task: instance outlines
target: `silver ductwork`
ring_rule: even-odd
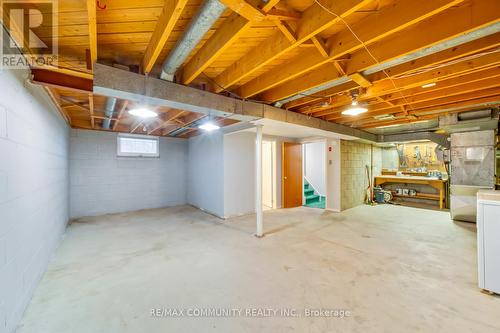
[[[483,109],[483,110],[460,112],[462,113],[452,113],[452,114],[439,117],[439,127],[447,133],[453,133],[468,132],[490,130],[495,130],[498,128],[499,118],[499,111],[496,109]]]
[[[110,129],[111,119],[116,106],[117,100],[117,99],[113,97],[109,97],[106,102],[105,106],[105,110],[104,113],[106,118],[103,120],[102,127],[104,129]]]
[[[176,44],[163,64],[160,78],[165,80],[172,81],[176,72],[182,65],[185,60],[200,41],[226,9],[226,6],[217,0],[207,0],[199,10],[182,37]]]

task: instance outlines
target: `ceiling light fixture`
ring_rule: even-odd
[[[128,111],[129,114],[142,118],[152,118],[157,116],[158,115],[156,112],[149,110],[146,108],[136,108]]]
[[[344,115],[354,116],[367,112],[368,110],[366,107],[359,105],[357,98],[358,98],[358,92],[356,91],[352,91],[351,94],[352,100],[351,107],[341,112]]]
[[[198,128],[201,129],[205,130],[205,131],[209,132],[220,129],[220,126],[217,125],[209,120],[200,125],[199,126]]]
[[[429,84],[425,84],[421,86],[421,87],[425,89],[426,88],[428,88],[436,86],[436,83],[427,83]]]
[[[354,116],[367,112],[368,110],[367,108],[358,106],[355,106],[343,111],[342,112],[343,115],[347,115]]]

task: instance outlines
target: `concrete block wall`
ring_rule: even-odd
[[[178,205],[186,204],[186,182],[188,162],[188,143],[186,139],[160,138],[159,144],[160,158],[145,158],[117,157],[117,133],[73,129],[70,134],[70,218],[88,216]]]
[[[69,218],[68,207],[68,154],[69,128],[56,109],[43,89],[26,83],[29,72],[25,70],[9,70],[5,69],[0,72],[0,267],[0,332],[13,332],[17,325],[65,229]]]
[[[344,210],[363,204],[365,200],[366,193],[366,189],[368,185],[368,179],[366,173],[366,165],[371,167],[372,163],[372,145],[358,142],[341,140],[341,209]],[[380,175],[382,167],[382,153],[381,149],[377,147],[373,147],[373,176]]]
[[[206,133],[189,139],[189,154],[188,177],[187,183],[188,191],[188,203],[205,211],[222,218],[224,217],[224,136],[219,130],[214,132]]]

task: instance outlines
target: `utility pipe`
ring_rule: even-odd
[[[226,9],[226,6],[217,0],[207,0],[199,10],[196,15],[191,21],[189,26],[183,35],[178,41],[163,64],[160,78],[164,80],[173,81],[175,74],[192,51]]]
[[[102,123],[102,128],[105,129],[110,129],[111,119],[113,117],[113,113],[115,109],[117,101],[117,99],[113,97],[109,97],[106,101],[104,115],[105,113],[105,118]]]

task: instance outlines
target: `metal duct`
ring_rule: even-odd
[[[450,143],[447,135],[440,134],[432,132],[417,132],[415,133],[407,133],[397,134],[383,135],[379,135],[377,142],[382,143],[407,142],[415,141],[420,140],[428,140],[438,144],[439,145],[448,149],[450,148]]]
[[[470,132],[484,130],[495,130],[498,128],[499,114],[498,110],[494,109],[482,109],[484,110],[472,111],[468,111],[459,113],[455,113],[445,116],[439,116],[439,127],[447,133]]]
[[[173,81],[174,76],[185,60],[200,41],[226,9],[226,6],[221,3],[217,0],[207,0],[201,8],[200,8],[182,37],[177,43],[163,64],[160,78],[169,81]]]
[[[110,128],[111,118],[112,118],[115,107],[116,107],[117,99],[113,97],[109,97],[106,102],[105,109],[104,113],[106,118],[103,120],[102,127],[104,129],[108,129]]]

